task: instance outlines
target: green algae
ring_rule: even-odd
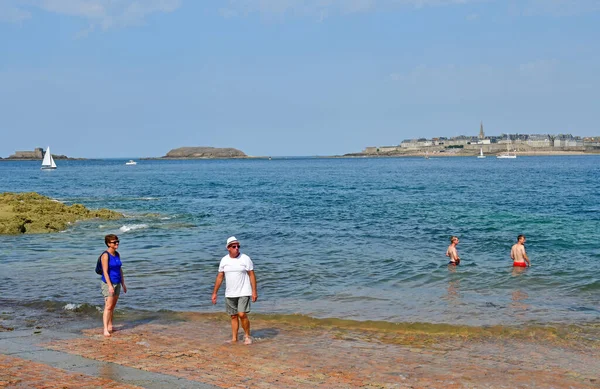
[[[253,319],[309,329],[323,329],[332,331],[336,337],[347,339],[354,337],[370,341],[376,340],[384,343],[410,345],[414,347],[436,344],[442,341],[463,341],[517,339],[522,341],[545,342],[557,344],[570,344],[574,342],[585,342],[589,347],[600,348],[600,341],[598,337],[600,330],[599,326],[595,324],[586,325],[585,328],[577,325],[524,325],[508,326],[504,325],[484,326],[475,326],[413,322],[362,321],[334,318],[315,318],[304,315],[294,314],[252,314]]]
[[[34,192],[28,193],[15,193],[5,192],[0,195],[0,234],[9,235],[45,233],[59,232],[64,230],[71,224],[77,221],[87,220],[96,218],[108,220],[120,219],[124,215],[107,209],[91,210],[80,204],[76,204],[69,206],[47,197]]]

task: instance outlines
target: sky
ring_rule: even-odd
[[[544,133],[600,136],[600,22],[600,0],[112,0],[0,0],[0,157],[7,157],[16,151],[51,146],[53,154],[90,158],[156,157],[182,146],[236,147],[251,156],[293,156],[336,155],[358,152],[369,146],[399,145],[405,139],[478,134],[481,120],[487,135]]]

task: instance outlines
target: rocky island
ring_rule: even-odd
[[[237,149],[233,148],[197,147],[180,147],[169,151],[165,156],[161,157],[161,159],[216,159],[239,158],[247,158],[248,156],[243,152]]]
[[[91,210],[79,204],[69,206],[45,196],[33,192],[29,193],[5,193],[0,194],[0,234],[10,235],[58,232],[66,229],[68,225],[74,222],[96,218],[105,219],[119,219],[124,216],[119,213],[105,209]]]
[[[13,154],[3,160],[42,160],[45,152],[44,149],[38,147],[31,151],[17,151]],[[62,155],[52,154],[53,159],[58,160],[65,160],[82,159],[80,158],[72,158]]]

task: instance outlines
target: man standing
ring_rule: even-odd
[[[236,343],[238,340],[239,323],[240,321],[245,334],[244,344],[248,345],[252,343],[252,339],[250,335],[250,322],[247,315],[250,311],[250,298],[253,302],[257,302],[257,285],[252,260],[246,255],[240,253],[240,242],[233,236],[227,239],[226,247],[229,253],[221,259],[212,296],[212,303],[216,305],[217,299],[217,293],[222,283],[224,277],[226,282],[226,311],[231,316],[232,338],[232,343]]]
[[[459,242],[459,238],[455,236],[451,236],[450,241],[451,242],[447,250],[446,254],[450,259],[449,265],[455,266],[459,265],[460,261],[456,247]]]
[[[524,244],[527,238],[523,235],[518,235],[517,239],[517,243],[512,246],[511,251],[511,258],[513,261],[513,267],[523,267],[532,266],[526,252]]]

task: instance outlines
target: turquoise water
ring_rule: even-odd
[[[59,161],[57,171],[40,171],[38,162],[0,162],[0,191],[36,191],[69,204],[77,202],[92,208],[108,208],[124,212],[128,218],[118,221],[95,221],[80,223],[57,235],[0,236],[0,304],[33,303],[49,300],[66,304],[103,304],[94,264],[103,247],[104,234],[118,233],[129,292],[119,301],[119,308],[188,311],[223,311],[222,303],[213,307],[210,300],[219,260],[225,253],[225,239],[232,234],[240,239],[243,251],[254,260],[259,287],[259,301],[252,307],[255,313],[303,313],[311,316],[401,322],[459,323],[477,325],[528,323],[591,323],[600,319],[600,241],[600,156],[572,156],[568,157],[520,157],[515,160],[463,158],[309,159],[164,161],[140,161],[137,166],[124,166],[124,160]],[[523,271],[512,270],[509,252],[519,233],[527,235],[527,250],[534,266]],[[450,235],[460,236],[461,267],[449,270],[445,253]]]

